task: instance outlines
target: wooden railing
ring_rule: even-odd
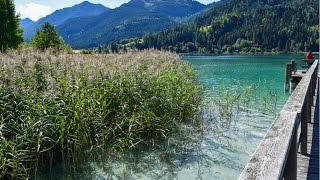
[[[306,155],[307,153],[307,140],[308,124],[311,120],[311,110],[317,82],[318,64],[318,60],[315,60],[313,64],[306,73],[297,86],[288,100],[286,104],[274,121],[272,125],[254,153],[245,168],[242,172],[238,179],[240,180],[249,179],[282,179],[297,180],[297,155],[299,144],[301,154]]]

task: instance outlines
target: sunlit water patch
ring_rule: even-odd
[[[204,122],[197,127],[184,127],[184,134],[172,137],[166,142],[160,145],[156,150],[148,148],[125,152],[121,156],[116,158],[108,155],[103,155],[99,158],[92,159],[89,152],[83,163],[85,168],[82,172],[77,171],[77,176],[84,179],[186,179],[236,179],[270,126],[274,118],[283,106],[289,96],[284,90],[284,84],[285,64],[294,59],[298,60],[303,57],[296,55],[251,55],[234,55],[228,56],[183,56],[182,59],[188,61],[198,74],[199,81],[204,87],[204,95],[203,110],[201,116]],[[50,175],[61,179],[61,174],[54,171]]]

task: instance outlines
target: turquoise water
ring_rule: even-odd
[[[84,163],[90,168],[87,173],[88,178],[84,177],[80,173],[79,178],[86,179],[177,179],[185,180],[202,179],[206,180],[217,179],[221,179],[226,180],[237,179],[252,154],[270,126],[277,112],[279,112],[285,103],[289,95],[284,90],[284,85],[285,65],[293,59],[299,61],[304,57],[297,55],[225,55],[221,56],[185,56],[181,58],[189,63],[195,70],[197,74],[198,80],[204,87],[203,124],[199,125],[199,130],[192,128],[185,127],[186,131],[184,139],[180,139],[176,137],[170,139],[163,145],[163,151],[147,151],[129,152],[118,159],[114,158],[110,158],[104,161],[91,160]],[[240,101],[234,100],[238,93]],[[229,104],[224,102],[229,100]]]
[[[270,126],[276,113],[280,111],[284,105],[289,95],[284,91],[285,65],[294,59],[298,64],[299,69],[299,61],[304,57],[297,55],[254,55],[250,56],[246,55],[234,55],[224,56],[199,56],[181,57],[185,60],[188,61],[197,72],[199,80],[206,90],[213,94],[222,93],[218,90],[222,83],[228,90],[233,84],[237,83],[244,87],[250,85],[256,86],[250,109],[249,114],[243,113],[236,117],[231,124],[231,128],[227,132],[223,134],[223,140],[215,140],[216,137],[208,133],[203,142],[200,151],[204,153],[208,157],[209,165],[205,167],[201,177],[204,179],[236,179],[239,175],[254,151]],[[270,92],[277,97],[267,103],[274,104],[274,113],[269,114],[259,110],[260,97],[265,95],[266,99],[270,99],[268,95]],[[178,174],[177,179],[197,179],[195,175],[197,172],[196,168],[186,168]]]
[[[202,85],[204,85],[206,89],[213,90],[222,83],[230,84],[236,81],[243,83],[249,83],[260,84],[265,82],[269,84],[271,88],[279,92],[283,92],[285,73],[285,65],[294,59],[298,64],[303,57],[304,56],[296,55],[259,55],[261,56],[254,55],[250,56],[246,55],[232,55],[228,56],[225,55],[221,56],[189,56],[181,57],[182,59],[187,60],[196,71],[199,79]],[[298,66],[299,69],[299,63]]]

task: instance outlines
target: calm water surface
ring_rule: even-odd
[[[185,56],[180,58],[190,63],[197,73],[199,82],[204,86],[205,92],[205,99],[209,97],[219,97],[221,92],[225,92],[237,85],[243,88],[249,86],[255,89],[253,93],[250,105],[231,119],[227,120],[227,126],[219,124],[221,119],[217,113],[210,110],[210,103],[205,107],[209,109],[204,113],[206,130],[199,134],[191,132],[191,141],[190,146],[180,146],[169,151],[158,153],[151,152],[147,155],[138,156],[130,155],[122,161],[96,162],[94,160],[88,162],[93,170],[90,174],[91,179],[178,179],[185,180],[202,179],[206,180],[219,179],[227,180],[237,179],[252,154],[270,126],[276,113],[279,112],[287,100],[288,96],[284,91],[284,84],[285,64],[294,59],[298,61],[303,58],[303,55],[226,55],[221,56]],[[272,103],[273,108],[271,113],[260,110]],[[211,115],[216,118],[205,118]],[[221,132],[216,130],[222,127]],[[225,88],[221,91],[222,86]]]
[[[257,88],[255,93],[258,95],[254,97],[250,116],[240,117],[233,125],[230,131],[225,134],[227,141],[218,141],[212,138],[208,135],[203,142],[201,151],[207,155],[210,163],[207,167],[203,167],[202,179],[236,179],[239,175],[252,154],[270,126],[275,115],[266,115],[254,109],[260,100],[258,97],[271,91],[277,95],[276,102],[276,112],[280,111],[284,105],[289,95],[284,91],[285,65],[294,59],[298,62],[303,58],[303,55],[254,55],[250,56],[246,55],[234,55],[224,56],[186,56],[181,58],[190,63],[197,73],[200,81],[207,91],[211,91],[214,94],[220,91],[216,90],[223,84],[230,87],[235,83],[239,83],[243,86],[250,85],[255,85]],[[191,165],[190,168],[185,168],[178,173],[177,179],[197,179],[197,167]]]

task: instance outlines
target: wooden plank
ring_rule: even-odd
[[[293,136],[292,134],[291,144],[288,150],[289,150],[287,160],[284,167],[285,167],[283,177],[285,179],[296,180],[297,178],[297,142],[297,130],[293,130]],[[295,128],[297,128],[297,126],[295,123]]]
[[[262,141],[256,150],[251,159],[242,173],[238,179],[276,179],[281,178],[283,174],[284,168],[288,154],[288,148],[291,144],[292,134],[295,129],[294,129],[297,122],[297,113],[287,112],[280,112],[280,114],[273,123],[271,127]]]
[[[307,103],[305,103],[303,107],[303,109],[301,113],[302,114],[301,119],[301,133],[300,138],[301,142],[300,149],[301,154],[305,155],[309,154],[307,153],[307,149],[308,141],[307,143],[308,137],[308,125],[307,116],[307,112],[308,106],[307,108]]]
[[[316,61],[303,76],[300,82],[289,98],[286,104],[278,116],[274,121],[272,125],[254,153],[252,157],[241,174],[238,179],[282,179],[284,175],[284,170],[288,171],[290,166],[288,163],[291,161],[295,164],[298,161],[293,158],[297,158],[297,154],[293,155],[288,154],[296,151],[291,147],[295,148],[297,143],[296,134],[298,128],[298,124],[303,124],[301,130],[301,134],[307,135],[311,133],[308,129],[308,111],[311,105],[310,100],[308,97],[308,89],[314,88],[312,81],[314,78],[316,69],[318,68],[318,61]],[[293,165],[294,172],[285,177],[287,179],[294,179],[302,177],[309,177],[304,173],[297,174],[297,172],[313,172],[314,166],[307,163],[307,160],[299,159],[301,166],[297,168]],[[308,138],[307,138],[303,140],[306,144],[303,153],[310,153],[306,150],[313,148],[308,148],[309,144],[315,141],[308,141]],[[304,118],[304,122],[299,123],[301,114]],[[313,158],[312,153],[316,151],[312,150],[310,158]],[[305,108],[303,112],[303,106],[309,106]],[[314,161],[309,159],[309,163]],[[308,165],[308,171],[305,169]],[[288,157],[292,157],[289,160]]]
[[[307,71],[305,70],[298,70],[294,72],[291,76],[292,77],[298,77],[302,78],[305,74]]]
[[[308,144],[308,155],[306,156],[300,154],[299,153],[297,157],[298,159],[298,167],[297,176],[299,180],[310,179],[314,180],[319,179],[319,94],[320,96],[319,88],[315,88],[317,89],[317,95],[313,103],[316,103],[314,108],[312,108],[312,116],[311,123],[308,123],[308,139],[309,137]]]

